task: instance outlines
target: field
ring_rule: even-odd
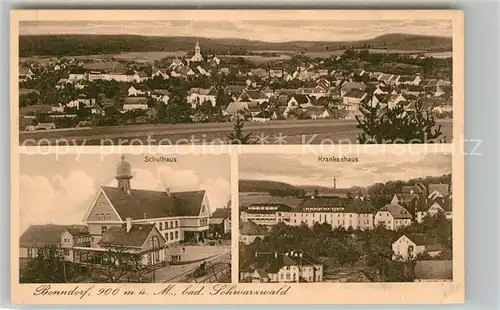
[[[181,51],[174,52],[158,51],[152,51],[150,52],[136,52],[113,54],[85,55],[86,56],[63,56],[67,59],[83,59],[104,60],[112,58],[118,60],[133,61],[139,63],[150,63],[168,57],[181,57],[187,54],[187,52]],[[282,51],[261,51],[249,51],[253,53],[275,53],[280,55],[274,57],[259,55],[217,55],[221,58],[231,58],[242,57],[250,61],[257,63],[262,63],[270,61],[283,60],[287,60],[297,52],[284,50]],[[415,56],[422,54],[429,57],[443,58],[452,57],[452,52],[437,52],[429,53],[424,51],[406,50],[382,49],[370,49],[370,53],[392,53],[405,54]],[[331,50],[333,51],[315,52],[305,52],[304,55],[309,57],[318,58],[327,58],[341,55],[346,50]],[[43,65],[51,61],[56,61],[55,57],[34,56],[32,57],[19,58],[21,62],[29,60],[36,61]]]
[[[67,143],[79,145],[126,145],[130,144],[139,145],[151,144],[158,145],[223,144],[226,139],[228,133],[232,132],[232,123],[198,123],[196,124],[173,124],[151,125],[114,126],[54,131],[20,132],[19,139],[20,144],[25,146],[63,144]],[[295,120],[275,121],[267,123],[247,123],[244,131],[252,133],[253,137],[262,136],[261,144],[357,144],[357,134],[361,132],[356,126],[357,120],[318,120],[312,121]],[[452,120],[438,120],[438,124],[442,126],[442,132],[448,143],[452,141]]]
[[[154,62],[154,61],[162,59],[166,57],[179,57],[183,56],[187,53],[182,51],[175,52],[154,51],[150,52],[136,52],[113,54],[85,55],[83,56],[65,56],[62,58],[70,59],[74,58],[83,60],[87,59],[100,60],[104,60],[112,58],[119,60],[132,61],[140,63]],[[57,59],[54,57],[35,56],[33,57],[26,57],[20,58],[21,62],[29,60],[36,61],[43,65],[51,61],[55,61]]]

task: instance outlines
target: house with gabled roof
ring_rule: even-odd
[[[36,258],[39,251],[41,251],[48,247],[58,249],[63,258],[68,261],[77,262],[81,261],[81,257],[72,248],[76,246],[89,246],[91,241],[91,237],[87,228],[85,225],[64,225],[47,224],[43,225],[31,225],[24,231],[19,240],[20,251],[19,256],[20,259],[29,259]]]
[[[209,225],[213,234],[211,235],[218,235],[227,234],[231,232],[231,214],[230,201],[228,208],[217,208],[211,215],[209,219]]]
[[[21,65],[19,67],[19,82],[24,82],[34,77],[34,74],[31,68]]]
[[[167,70],[163,69],[155,69],[152,74],[152,78],[158,77],[162,77],[164,79],[169,79],[169,74],[168,76]]]
[[[264,283],[268,282],[277,283],[323,282],[324,262],[304,251],[300,250],[292,250],[284,253],[272,252],[257,252],[254,259],[251,263],[243,264],[240,269],[240,282]]]
[[[99,189],[94,200],[85,213],[83,220],[87,227],[92,240],[89,247],[77,247],[73,249],[86,253],[101,252],[118,247],[128,252],[141,255],[141,259],[144,264],[155,264],[159,262],[180,259],[178,246],[181,241],[199,242],[207,237],[209,227],[210,205],[208,198],[204,190],[194,191],[172,192],[168,188],[163,191],[132,189],[130,181],[132,177],[131,167],[123,155],[117,165],[116,172],[117,187],[103,186]]]
[[[204,102],[211,102],[212,106],[215,106],[216,102],[217,91],[214,87],[210,87],[208,88],[192,88],[188,90],[187,95],[187,102],[192,105],[193,108],[200,104]]]
[[[439,214],[444,214],[445,218],[451,220],[452,218],[452,199],[449,197],[443,197],[438,199],[432,200],[428,200],[424,206],[418,210],[417,215],[417,221],[422,222],[425,217],[430,216],[435,216]]]
[[[256,102],[261,103],[269,100],[269,97],[265,94],[263,90],[254,90],[246,88],[239,97],[237,101],[244,102]]]
[[[266,227],[262,225],[260,225],[256,223],[252,220],[246,220],[248,221],[243,221],[240,223],[239,234],[239,242],[240,242],[247,245],[254,242],[256,238],[264,239],[264,238],[268,233],[268,231]]]
[[[419,254],[427,253],[432,257],[436,257],[441,253],[442,249],[441,245],[433,238],[426,234],[404,234],[397,238],[392,244],[393,256],[393,260],[412,260],[416,259]]]
[[[290,98],[287,103],[287,107],[290,108],[300,107],[301,108],[306,108],[314,105],[314,99],[311,97],[307,95],[303,94],[295,94],[290,97]]]
[[[386,205],[378,210],[375,215],[374,220],[375,226],[383,225],[386,229],[393,230],[397,230],[404,227],[411,225],[413,218],[409,211],[400,205],[391,203]]]
[[[356,109],[358,109],[359,105],[360,104],[367,98],[368,94],[365,92],[359,89],[353,89],[346,93],[343,97],[343,104],[352,106]]]

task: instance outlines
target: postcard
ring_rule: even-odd
[[[463,303],[464,299],[464,124],[463,11],[451,10],[19,10],[11,12],[11,302],[18,304],[326,304]]]

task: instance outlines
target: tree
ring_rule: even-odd
[[[416,109],[412,112],[405,111],[403,107],[399,105],[391,109],[386,107],[382,108],[378,103],[374,106],[370,103],[363,103],[360,109],[363,117],[355,116],[358,123],[357,128],[363,129],[363,133],[357,135],[358,142],[363,144],[402,143],[406,144],[413,143],[426,143],[441,142],[441,126],[436,126],[435,120],[430,109],[425,109],[422,103],[418,101],[415,104]]]
[[[179,89],[172,90],[172,96],[169,100],[169,102],[166,108],[166,121],[170,123],[186,123],[191,121],[191,115],[192,109],[187,101],[186,97],[185,92]]]
[[[103,253],[97,254],[97,258],[100,259],[99,264],[95,264],[95,273],[106,280],[109,283],[117,283],[124,280],[129,280],[132,278],[142,280],[143,274],[147,271],[146,267],[142,265],[142,258],[140,254],[133,253],[129,253],[123,246],[114,245],[109,247],[107,251]]]
[[[227,137],[228,139],[228,143],[231,144],[254,144],[254,141],[249,137],[251,137],[251,133],[245,134],[244,135],[243,130],[245,122],[244,113],[242,112],[238,112],[235,117],[233,128],[233,132],[229,133]]]
[[[65,261],[60,249],[54,247],[46,246],[45,247],[37,249],[37,257],[29,260],[20,272],[20,283],[57,283],[74,282],[74,279],[85,274],[85,268],[79,268],[76,264]]]

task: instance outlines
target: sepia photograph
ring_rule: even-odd
[[[241,156],[239,170],[239,214],[240,218],[239,253],[239,280],[243,283],[301,283],[324,282],[335,283],[366,282],[449,282],[453,281],[452,246],[452,167],[451,154],[396,155],[344,154],[340,156],[265,154],[247,154]]]
[[[453,138],[453,19],[447,19],[370,19],[298,19],[293,21],[276,19],[255,20],[255,14],[251,20],[174,20],[119,21],[105,20],[46,20],[20,21],[19,26],[18,96],[19,144],[27,145],[65,140],[82,145],[127,144],[134,139],[145,144],[170,145],[187,139],[193,144],[318,144],[327,139],[333,144],[384,143],[450,143]]]
[[[172,156],[136,155],[108,155],[103,158],[97,154],[83,154],[77,161],[74,155],[61,156],[57,161],[55,156],[45,155],[21,155],[20,190],[19,261],[19,283],[218,283],[231,282],[231,253],[230,172],[228,155],[203,156],[203,162],[195,155]]]

